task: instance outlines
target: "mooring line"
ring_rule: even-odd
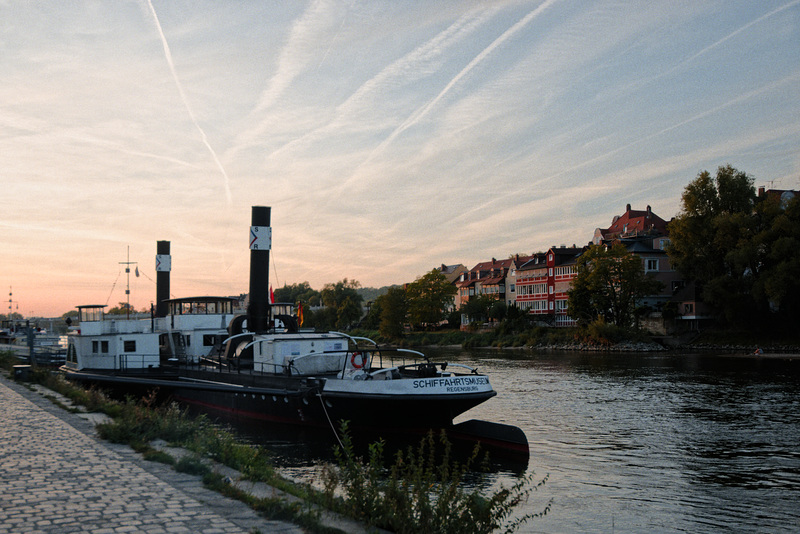
[[[322,407],[331,428],[342,450],[345,450],[344,446],[336,430],[328,413],[326,408],[324,399],[323,399],[320,391],[315,395],[317,395],[320,400]]]

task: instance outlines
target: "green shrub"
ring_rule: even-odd
[[[175,459],[170,455],[166,452],[152,449],[148,449],[142,453],[145,460],[150,461],[161,463],[169,465],[175,465]]]
[[[176,471],[199,476],[204,476],[212,472],[211,471],[210,467],[204,463],[201,459],[194,455],[188,455],[183,457],[176,463],[174,467]]]
[[[510,488],[503,487],[488,496],[482,493],[477,483],[472,490],[465,490],[462,484],[467,473],[472,471],[479,457],[479,448],[475,448],[471,457],[465,463],[459,463],[451,458],[451,447],[443,431],[437,443],[432,432],[417,445],[397,453],[393,465],[387,469],[384,463],[384,443],[380,441],[369,446],[368,460],[356,457],[346,423],[341,427],[342,447],[336,450],[337,467],[328,466],[323,474],[324,492],[327,505],[368,524],[400,533],[488,533],[504,527],[508,533],[514,531],[530,518],[543,516],[549,509],[549,504],[539,513],[526,515],[514,521],[509,521],[509,517],[514,508],[536,490],[545,484],[547,477],[531,487],[532,475],[522,477]]]

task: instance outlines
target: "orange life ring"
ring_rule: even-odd
[[[366,364],[367,356],[359,352],[353,352],[351,356],[351,363],[353,367],[357,369],[361,369]],[[361,360],[361,363],[359,364],[356,363],[356,356],[359,356]]]

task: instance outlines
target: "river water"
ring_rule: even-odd
[[[514,514],[535,513],[551,502],[550,512],[543,518],[531,519],[518,532],[640,533],[645,532],[800,532],[800,354],[795,360],[663,353],[576,353],[439,349],[427,352],[434,357],[471,365],[488,374],[498,395],[457,420],[482,419],[520,426],[529,438],[531,457],[526,473],[534,472],[537,480],[548,474],[549,480]],[[299,456],[297,443],[283,443],[293,454],[278,454],[283,467],[299,479],[315,478],[314,460],[319,451],[308,445]],[[512,485],[515,473],[502,469],[489,474],[488,484]]]

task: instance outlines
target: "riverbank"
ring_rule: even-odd
[[[442,463],[442,457],[424,451],[451,447],[444,442],[439,443],[432,434],[421,441],[418,449],[409,448],[403,456],[398,456],[389,476],[389,466],[382,457],[383,445],[369,446],[369,457],[365,463],[350,443],[350,436],[343,422],[339,435],[341,448],[336,454],[336,464],[321,464],[323,489],[308,482],[297,482],[277,472],[271,453],[259,445],[240,440],[231,430],[213,423],[204,415],[194,416],[174,403],[160,405],[155,403],[155,393],[138,400],[115,401],[96,389],[85,390],[67,381],[58,373],[45,369],[11,365],[14,355],[0,352],[3,374],[13,372],[14,384],[53,402],[51,409],[64,411],[64,419],[80,413],[94,418],[94,434],[109,443],[129,446],[141,461],[164,464],[180,473],[194,475],[204,488],[218,492],[222,497],[240,501],[269,520],[290,522],[308,532],[331,534],[335,532],[381,532],[381,527],[393,531],[414,532],[431,531],[434,525],[447,523],[453,531],[484,534],[505,523],[512,531],[521,523],[508,517],[527,494],[545,482],[530,488],[530,477],[523,477],[511,488],[463,490],[461,483],[468,473],[474,478],[470,462],[460,463],[452,458]],[[463,514],[450,514],[451,509],[465,510]]]
[[[516,332],[501,325],[495,328],[472,332],[457,330],[446,330],[419,332],[407,332],[401,340],[384,340],[377,331],[356,331],[352,334],[376,339],[379,343],[392,344],[410,348],[435,347],[460,347],[466,349],[488,348],[505,349],[576,351],[585,352],[660,352],[664,351],[681,352],[720,352],[745,355],[754,353],[758,347],[767,355],[800,355],[800,337],[784,334],[777,336],[717,330],[687,333],[680,336],[652,336],[642,331],[605,326],[601,328],[553,328],[535,327]]]

